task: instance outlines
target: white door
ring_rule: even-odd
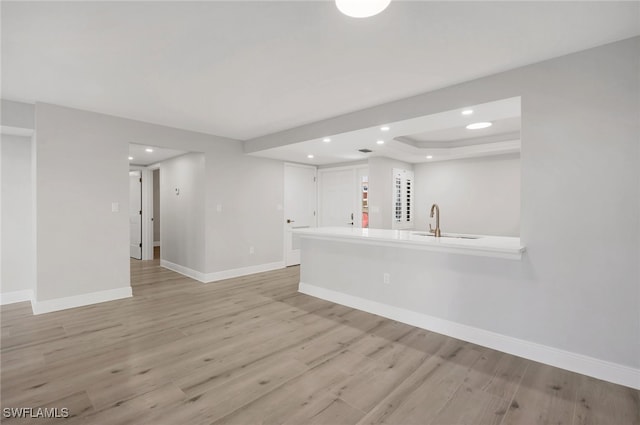
[[[130,240],[130,257],[140,260],[142,256],[142,190],[141,175],[140,171],[131,171],[129,174],[130,185],[129,202]]]
[[[300,253],[299,238],[293,235],[291,229],[316,227],[316,168],[312,166],[307,166],[292,164],[284,164],[284,187],[285,251],[284,255],[286,266],[300,264]]]
[[[327,226],[352,227],[356,226],[357,216],[357,200],[356,169],[340,169],[336,170],[326,169],[319,170],[319,225],[323,227]]]
[[[355,167],[352,168],[320,169],[318,178],[319,186],[319,214],[318,221],[320,226],[357,227],[363,227],[363,213],[367,207],[366,192],[362,191],[368,188],[363,182],[368,173],[367,167]]]

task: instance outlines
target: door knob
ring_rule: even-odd
[[[288,218],[286,222],[289,223],[287,224],[293,223],[296,221],[289,219]]]

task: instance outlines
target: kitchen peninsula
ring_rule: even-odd
[[[515,299],[514,293],[523,289],[514,287],[531,280],[528,263],[523,256],[525,249],[519,238],[490,236],[445,234],[437,239],[427,232],[396,230],[327,227],[323,228],[296,229],[294,233],[300,237],[301,251],[300,292],[436,332],[515,354],[522,354],[529,343],[509,336],[518,334],[509,318],[520,313],[522,306],[518,304],[503,305],[500,301],[505,294],[507,299]]]

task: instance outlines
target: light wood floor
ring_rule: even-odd
[[[640,424],[639,392],[491,350],[297,293],[298,267],[205,285],[159,267],[158,261],[132,261],[133,298],[33,317],[27,302],[6,306],[1,309],[1,407],[67,407],[73,417],[49,421],[63,424],[369,424],[609,424]],[[31,423],[46,424],[46,419],[34,419]],[[17,419],[7,423],[27,423]]]

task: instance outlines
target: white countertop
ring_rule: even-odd
[[[301,237],[328,240],[338,240],[356,243],[363,243],[375,245],[420,249],[458,254],[476,255],[512,259],[521,259],[525,247],[521,245],[520,238],[514,237],[487,236],[481,235],[463,235],[443,232],[443,236],[455,236],[436,238],[432,236],[426,236],[428,231],[412,230],[397,230],[336,227],[319,227],[317,228],[304,228],[291,231]]]

